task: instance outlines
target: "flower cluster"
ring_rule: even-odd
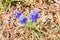
[[[14,10],[14,14],[17,19],[21,14],[19,11],[20,10],[15,9],[17,10]]]
[[[19,18],[19,19],[22,24],[26,24],[27,20],[27,18],[23,15],[22,14]]]
[[[26,24],[27,20],[27,18],[19,12],[20,11],[16,9],[14,12],[15,17],[18,18],[21,24]],[[30,15],[30,19],[32,22],[36,22],[38,17],[38,11],[36,10],[31,10]]]
[[[32,22],[36,22],[38,17],[38,11],[36,10],[31,10],[30,15],[30,19]]]
[[[18,18],[21,23],[21,24],[25,24],[27,20],[27,19],[24,15],[20,14],[22,13],[18,11],[20,10],[15,9],[17,10],[14,10],[14,14],[16,18]]]

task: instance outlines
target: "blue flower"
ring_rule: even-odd
[[[14,10],[14,14],[16,18],[20,18],[18,17],[22,14],[18,11],[20,10],[15,9],[17,10]]]
[[[32,10],[31,9],[30,15],[30,19],[32,22],[36,22],[38,17],[38,10],[34,10],[36,9]]]
[[[26,24],[27,20],[27,19],[24,15],[20,15],[19,20],[21,24]]]

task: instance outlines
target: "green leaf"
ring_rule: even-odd
[[[4,7],[8,5],[8,3],[6,2],[2,4]]]
[[[3,3],[1,4],[5,7],[8,6],[11,1],[12,0],[7,0],[3,2],[2,0]]]
[[[11,0],[6,0],[6,2],[11,2]]]
[[[24,2],[26,0],[10,0],[13,1],[19,1]]]
[[[1,3],[3,1],[1,0],[0,0]]]
[[[60,31],[60,26],[57,26],[57,30]]]
[[[29,20],[28,19],[26,26],[30,28],[35,28],[36,24],[37,23],[33,23]]]

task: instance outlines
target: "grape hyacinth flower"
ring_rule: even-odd
[[[20,15],[19,20],[21,24],[26,24],[27,20],[27,19],[24,15]]]
[[[22,14],[18,11],[20,10],[15,9],[17,10],[14,10],[14,14],[16,18],[20,18],[18,17]]]
[[[38,10],[34,10],[36,9],[32,10],[31,9],[30,15],[30,19],[32,22],[36,22],[38,17]]]

